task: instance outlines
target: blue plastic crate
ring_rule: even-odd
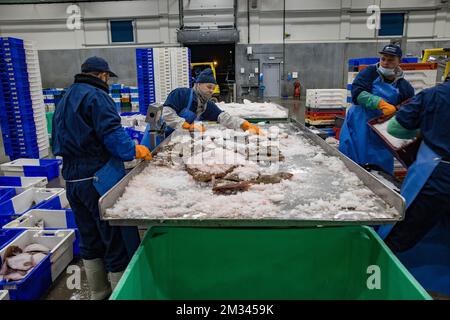
[[[22,45],[23,47],[23,40],[21,39],[16,38],[12,37],[0,37],[0,43],[9,43],[13,45]]]
[[[49,190],[55,190],[50,188],[43,191],[32,189],[27,190],[1,203],[0,204],[0,227],[21,216],[25,213],[32,209],[38,209],[59,210],[66,209],[69,205],[65,194],[65,190],[62,194],[59,188],[54,191]]]
[[[50,288],[52,284],[51,263],[51,258],[49,254],[23,279],[19,281],[11,282],[0,281],[0,289],[7,290],[9,291],[9,296],[10,300],[37,300]]]
[[[1,249],[5,246],[11,241],[23,232],[24,232],[24,230],[16,229],[0,229],[0,249]]]
[[[139,114],[139,112],[124,112],[120,113],[120,116],[131,116]]]
[[[16,195],[16,190],[13,188],[1,188],[0,191],[0,204],[8,200]]]
[[[135,139],[139,142],[137,143],[141,143],[142,139],[144,135],[144,133],[142,132],[129,127],[125,127],[125,130],[130,137],[130,138],[134,140]]]
[[[11,300],[38,300],[51,286],[53,281],[66,267],[68,262],[72,257],[72,246],[75,239],[75,232],[68,229],[66,230],[26,230],[9,242],[9,245],[17,245],[23,247],[32,242],[44,245],[50,249],[50,253],[20,281],[8,282],[0,281],[0,289],[9,290],[9,295]]]

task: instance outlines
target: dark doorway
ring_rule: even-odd
[[[230,87],[235,81],[235,43],[230,44],[214,44],[192,45],[187,45],[191,51],[191,63],[215,62],[216,76],[218,84],[220,88],[220,94],[221,100],[229,101]],[[195,77],[195,70],[193,70],[192,76]]]

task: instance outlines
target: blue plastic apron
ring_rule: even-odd
[[[94,174],[93,183],[94,186],[100,195],[101,196],[105,194],[109,190],[124,177],[126,173],[123,162],[119,159],[113,157],[100,169]],[[123,240],[127,251],[130,258],[133,256],[140,244],[140,239],[138,230],[136,227],[126,226],[122,226],[120,227]]]
[[[198,119],[198,118],[194,112],[190,111],[193,99],[193,89],[191,89],[187,105],[182,110],[178,115],[186,120],[186,122],[191,123]],[[149,148],[150,150],[150,124],[147,124],[144,134],[144,135],[141,141],[141,144]],[[170,126],[166,126],[165,135],[165,137],[168,137],[174,130],[175,129],[168,127]]]
[[[408,169],[407,175],[401,187],[401,195],[406,199],[406,209],[410,206],[428,180],[434,170],[441,160],[441,157],[436,154],[432,149],[428,147],[423,140],[418,152],[416,160]],[[380,226],[377,232],[382,239],[385,239],[392,229],[394,225],[392,224]]]
[[[368,109],[362,106],[354,105],[348,111],[340,135],[340,143],[339,150],[360,165],[371,164],[378,166],[388,173],[393,174],[393,164],[394,162],[392,153],[388,150],[381,139],[367,124],[368,121],[382,115],[382,111],[378,109]],[[380,76],[372,83],[372,94],[380,97],[387,102],[394,105],[398,104],[399,96],[399,90],[396,86],[397,82],[390,84],[383,81]]]

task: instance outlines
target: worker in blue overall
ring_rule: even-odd
[[[450,217],[450,82],[446,82],[432,88],[426,89],[417,94],[411,101],[404,105],[390,121],[388,125],[388,133],[398,138],[409,139],[415,137],[419,131],[423,139],[419,149],[416,160],[408,169],[407,175],[402,185],[401,192],[406,201],[406,208],[405,219],[395,224],[392,230],[383,229],[386,244],[395,252],[402,252],[411,248],[416,244],[439,222]]]
[[[351,92],[353,104],[347,112],[346,118],[340,132],[340,143],[339,150],[358,164],[365,167],[379,169],[393,175],[393,155],[387,148],[379,136],[368,126],[367,121],[382,115],[389,116],[396,112],[396,106],[414,95],[414,89],[404,77],[403,72],[399,66],[402,55],[402,50],[398,45],[388,44],[379,52],[381,56],[379,64],[369,66],[358,74],[353,83]]]
[[[110,76],[117,77],[110,69],[107,62],[99,57],[90,57],[81,65],[81,73],[76,75],[74,83],[69,88],[55,110],[52,133],[53,141],[52,149],[54,155],[63,157],[62,175],[66,181],[67,198],[73,211],[80,236],[80,254],[84,264],[92,299],[102,299],[107,298],[116,285],[140,242],[138,231],[136,227],[113,227],[106,221],[100,219],[98,202],[101,195],[105,193],[125,175],[124,162],[136,159],[152,160],[150,152],[145,146],[134,144],[121,125],[121,119],[109,94],[108,80]]]
[[[241,118],[232,116],[228,113],[220,109],[211,99],[215,86],[217,83],[211,69],[205,69],[197,77],[193,88],[178,88],[172,91],[168,96],[164,104],[163,111],[163,117],[168,129],[166,132],[166,136],[176,129],[181,128],[192,131],[198,131],[202,132],[207,129],[201,124],[195,122],[199,121],[215,121],[228,128],[237,130],[240,129],[256,134],[260,134],[262,130],[258,127]]]

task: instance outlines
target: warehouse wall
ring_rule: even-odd
[[[140,1],[124,1],[80,3],[81,30],[69,30],[65,24],[72,12],[67,13],[68,4],[0,5],[0,35],[8,35],[38,41],[38,49],[76,49],[97,46],[110,46],[109,40],[108,19],[134,18],[136,22],[136,31],[137,45],[177,45],[176,32],[179,27],[178,0],[142,0]],[[406,33],[410,39],[450,39],[450,14],[449,3],[443,3],[439,0],[399,0],[395,1],[379,0],[285,0],[286,14],[286,31],[290,36],[286,38],[286,43],[373,41],[375,37],[375,30],[370,30],[366,27],[367,17],[366,8],[370,5],[379,5],[383,12],[407,12]],[[282,43],[283,18],[283,0],[250,0],[250,43]],[[184,23],[188,26],[197,25],[203,27],[233,24],[233,0],[184,0]],[[238,28],[240,32],[240,43],[248,43],[247,0],[238,0]]]
[[[346,88],[347,80],[347,66],[346,61],[351,58],[372,57],[377,56],[377,52],[388,42],[364,42],[359,43],[318,43],[286,44],[285,53],[285,73],[298,72],[303,96],[307,88]],[[248,86],[258,86],[258,79],[256,75],[249,80],[249,73],[254,73],[254,69],[259,66],[257,61],[247,61],[247,44],[238,44],[236,48],[236,79],[238,96],[247,97],[257,97],[259,93],[257,88],[253,88],[248,91]],[[260,71],[263,63],[280,63],[280,74],[283,69],[281,62],[283,55],[283,44],[252,44],[252,59],[260,59]],[[416,42],[408,42],[405,54],[413,56],[419,56],[424,48],[443,47],[450,47],[450,41],[418,41]],[[293,97],[293,84],[295,80],[287,81],[287,76],[282,82],[280,94],[286,94]],[[240,68],[244,68],[244,74],[240,73]]]
[[[84,58],[89,55],[96,54],[106,57],[121,77],[120,82],[135,85],[135,68],[134,47],[177,46],[176,32],[179,25],[178,0],[142,0],[138,1],[124,1],[79,3],[82,19],[81,30],[69,30],[66,25],[68,4],[6,5],[0,5],[0,36],[11,36],[37,41],[44,87],[67,86]],[[406,32],[408,36],[408,53],[417,54],[424,48],[434,47],[438,41],[450,41],[450,14],[449,3],[443,3],[439,0],[399,0],[395,1],[379,0],[286,0],[286,31],[290,36],[286,38],[285,73],[280,76],[286,78],[287,72],[298,71],[304,87],[342,87],[346,81],[346,67],[341,62],[352,57],[373,56],[387,39],[375,37],[375,31],[367,28],[366,23],[368,16],[365,9],[370,5],[380,5],[382,12],[408,12]],[[253,57],[272,62],[282,62],[282,32],[283,0],[238,0],[238,28],[240,32],[240,41],[236,49],[236,76],[239,95],[248,88],[241,89],[242,85],[257,83],[257,75],[249,79],[250,71],[256,63],[247,61],[246,49],[249,36],[251,45],[256,53]],[[233,0],[184,0],[184,24],[190,26],[208,27],[233,24]],[[108,19],[126,18],[135,18],[137,45],[111,45],[109,40]],[[248,34],[247,3],[250,2],[250,34]],[[326,71],[328,76],[325,80],[317,75]],[[240,67],[245,68],[245,74],[240,74]],[[270,56],[275,56],[275,60],[268,60]]]

